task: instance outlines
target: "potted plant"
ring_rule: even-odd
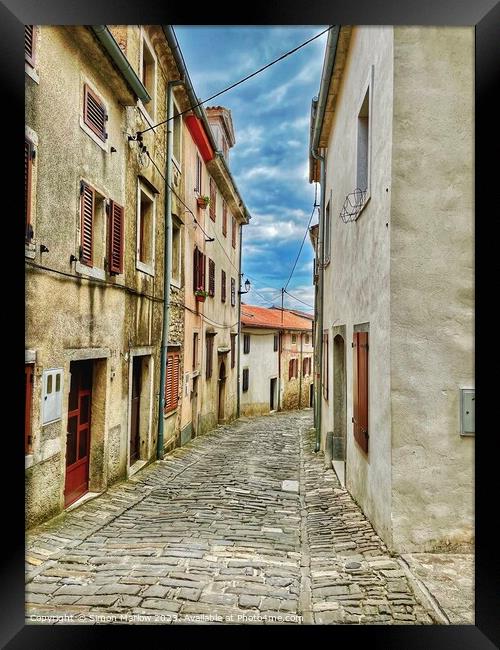
[[[208,206],[210,202],[210,197],[205,195],[206,196],[199,196],[197,199],[197,203],[198,207],[202,209],[206,209]]]
[[[208,292],[202,289],[197,289],[195,292],[196,301],[201,302],[205,302],[206,297],[208,296]]]

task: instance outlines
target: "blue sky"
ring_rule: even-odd
[[[252,281],[253,289],[244,299],[249,304],[271,305],[260,296],[280,305],[280,289],[286,282],[302,240],[314,204],[314,185],[308,182],[309,119],[311,100],[318,93],[327,33],[297,52],[207,104],[224,106],[231,109],[237,144],[230,151],[230,167],[244,201],[252,217],[249,225],[244,227],[242,268]],[[209,26],[178,26],[175,30],[197,95],[202,101],[324,30],[327,26],[271,26],[267,27]],[[313,305],[312,266],[312,249],[308,237],[287,291],[309,304]],[[308,311],[305,306],[285,295],[285,306]],[[311,223],[318,222],[316,213]]]

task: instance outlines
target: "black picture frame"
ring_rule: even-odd
[[[105,3],[100,0],[88,0],[84,3],[70,0],[3,0],[0,10],[2,88],[5,112],[3,136],[6,185],[9,199],[3,206],[4,225],[20,230],[22,219],[8,219],[15,212],[9,205],[22,201],[20,147],[11,147],[13,133],[24,130],[24,56],[21,50],[23,24],[236,24],[240,25],[275,24],[373,24],[474,25],[476,37],[475,165],[476,185],[475,211],[476,289],[475,365],[477,390],[475,502],[476,553],[475,568],[476,624],[472,626],[304,626],[293,628],[294,636],[307,638],[327,634],[327,643],[369,644],[370,648],[408,650],[425,648],[486,650],[500,646],[500,614],[498,544],[494,531],[497,495],[495,467],[498,426],[491,411],[495,403],[497,382],[488,378],[493,356],[498,349],[494,326],[494,294],[487,285],[498,276],[498,254],[494,247],[498,241],[491,228],[498,225],[498,209],[494,200],[497,186],[500,149],[498,106],[494,92],[499,85],[500,47],[500,4],[494,0],[391,1],[347,0],[310,0],[306,3],[259,0],[238,6],[238,12],[211,4],[206,6],[125,0]],[[4,459],[3,538],[0,625],[0,646],[11,648],[88,648],[90,644],[116,643],[124,633],[126,642],[135,637],[144,643],[146,636],[157,635],[162,646],[185,638],[186,627],[140,626],[26,626],[24,622],[24,516],[22,470],[24,459],[21,440],[22,388],[17,387],[4,395],[4,410],[17,395],[13,428],[3,424],[8,457]],[[18,354],[24,354],[23,309],[24,269],[19,251],[4,241],[4,273],[9,275],[4,292],[9,334],[5,351],[13,357],[3,368],[17,369],[7,375],[18,377]],[[230,630],[254,635],[257,627],[204,626],[203,643],[211,642]],[[283,626],[267,626],[265,635],[283,643]],[[13,475],[7,479],[5,465],[12,466]],[[22,241],[21,233],[15,232],[14,241]],[[13,255],[12,264],[5,260],[9,253]]]

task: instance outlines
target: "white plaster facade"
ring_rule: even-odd
[[[264,414],[277,409],[278,399],[279,351],[274,349],[275,336],[278,336],[278,330],[270,330],[242,327],[240,345],[241,371],[240,386],[243,386],[243,370],[247,368],[249,377],[248,390],[241,392],[241,415],[251,415]],[[248,353],[244,353],[244,336],[250,336],[250,348]],[[273,405],[271,401],[271,390],[273,394]],[[272,386],[270,380],[275,380]]]

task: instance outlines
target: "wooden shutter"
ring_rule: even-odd
[[[93,227],[95,204],[95,190],[82,181],[81,186],[81,234],[80,261],[87,266],[92,266],[93,250]]]
[[[175,353],[172,355],[173,359],[173,373],[172,390],[172,407],[173,409],[177,408],[179,397],[179,383],[180,357],[179,353]]]
[[[179,352],[172,352],[167,354],[166,380],[165,383],[165,412],[169,412],[177,408],[179,395],[179,382],[180,356]]]
[[[198,340],[198,333],[194,333],[193,336],[193,364],[192,366],[193,370],[196,368],[197,364],[197,360]]]
[[[33,364],[25,364],[25,455],[31,452],[31,408],[32,402],[33,380]]]
[[[206,258],[205,254],[201,253],[200,254],[200,285],[203,290],[205,290],[205,276]]]
[[[33,232],[31,222],[32,183],[32,170],[34,150],[32,142],[25,137],[25,241],[28,242],[32,240]]]
[[[354,438],[364,452],[368,454],[368,438],[369,440],[368,428],[368,332],[354,332],[353,337],[353,422]]]
[[[109,260],[109,271],[113,274],[119,274],[123,272],[124,227],[124,208],[111,200],[109,208],[109,237],[108,242],[109,248],[108,252]]]
[[[165,403],[164,408],[165,412],[171,411],[171,399],[172,389],[173,361],[172,357],[169,353],[167,356],[166,378],[165,381]]]
[[[194,248],[193,261],[193,291],[196,291],[198,288],[199,266],[199,263],[198,248],[196,247]]]
[[[29,62],[31,66],[34,66],[35,38],[35,31],[33,25],[25,25],[25,59]]]
[[[95,93],[85,83],[84,88],[84,122],[101,140],[106,141],[107,137],[106,128],[106,122],[108,118],[105,106]]]
[[[210,177],[210,195],[209,214],[211,219],[215,222],[216,220],[216,186],[214,180]]]
[[[215,262],[211,259],[209,259],[209,292],[208,290],[209,296],[214,297],[215,295]]]
[[[228,236],[227,235],[227,205],[225,201],[223,201],[222,222],[222,232],[224,237]]]
[[[211,378],[212,374],[213,362],[213,344],[214,334],[207,334],[206,337],[206,377],[207,379]]]
[[[222,302],[226,302],[226,274],[224,270],[222,270],[221,273],[221,300]]]

